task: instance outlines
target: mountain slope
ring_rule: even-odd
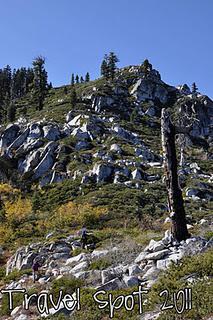
[[[102,78],[85,83],[51,89],[46,97],[43,110],[37,112],[29,103],[30,99],[28,95],[17,101],[17,117],[16,122],[0,127],[0,222],[1,263],[3,271],[7,260],[8,274],[17,268],[22,271],[31,266],[32,258],[40,252],[44,252],[46,266],[45,272],[54,269],[54,264],[66,274],[66,259],[82,253],[80,249],[75,254],[75,239],[79,243],[79,238],[75,233],[84,223],[92,232],[92,245],[96,245],[100,251],[107,249],[110,256],[107,260],[95,262],[92,268],[97,269],[100,262],[104,270],[110,266],[116,267],[126,261],[130,267],[135,261],[137,254],[147,252],[143,247],[150,242],[149,254],[155,253],[162,249],[176,252],[176,246],[169,242],[162,247],[162,243],[155,244],[158,248],[154,248],[150,239],[160,240],[170,224],[168,217],[167,196],[162,165],[160,121],[162,107],[168,108],[176,125],[186,128],[187,134],[177,135],[177,151],[180,162],[179,171],[179,179],[184,197],[188,227],[193,237],[203,236],[207,239],[195,238],[199,248],[194,254],[199,254],[211,246],[212,228],[213,191],[212,182],[212,167],[213,133],[212,129],[213,111],[213,103],[210,98],[199,93],[192,93],[186,85],[174,87],[163,82],[158,71],[152,69],[147,76],[140,66],[131,66],[117,70],[113,83]],[[116,256],[116,262],[111,257],[112,247],[118,247],[121,254]],[[46,257],[48,247],[55,258],[53,265]],[[75,90],[77,94],[77,101],[71,105],[71,94]],[[33,287],[30,278],[26,275],[24,284]],[[10,278],[2,276],[2,281],[7,285]],[[180,251],[188,248],[186,243],[179,247]],[[210,259],[207,251],[204,259]],[[148,270],[151,264],[142,266]],[[30,243],[29,247],[19,248]],[[22,274],[15,275],[19,280]],[[46,289],[46,285],[42,284],[42,289]],[[8,259],[12,253],[16,255]],[[53,275],[52,282],[57,275]]]

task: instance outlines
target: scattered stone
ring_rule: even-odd
[[[49,140],[51,141],[55,141],[59,139],[61,134],[59,129],[57,125],[51,125],[53,124],[45,126],[43,128],[44,134],[44,138]]]
[[[131,276],[142,273],[142,271],[140,267],[136,264],[134,265],[132,265],[128,267],[129,272],[129,276]]]
[[[112,144],[110,148],[110,151],[117,152],[115,153],[121,154],[122,152],[122,150],[120,146],[116,144]]]
[[[125,284],[127,287],[138,286],[139,282],[138,277],[134,276],[128,276],[124,275],[123,278],[123,280]]]
[[[116,278],[96,288],[97,291],[101,290],[105,290],[105,291],[121,289],[126,287],[126,283],[125,285],[124,281],[123,281],[118,278]]]
[[[162,258],[171,252],[169,251],[171,250],[165,249],[163,250],[162,250],[148,254],[146,257],[146,260],[158,260]]]
[[[86,261],[87,259],[87,255],[85,253],[81,253],[78,255],[70,258],[66,261],[65,265],[74,266],[78,264],[80,262]]]

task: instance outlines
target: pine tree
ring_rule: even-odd
[[[70,100],[72,107],[76,107],[75,106],[77,102],[77,97],[76,90],[73,88],[71,92],[70,99]]]
[[[85,76],[85,82],[89,82],[90,80],[90,75],[88,71]]]
[[[7,110],[7,119],[9,122],[13,122],[15,120],[16,110],[15,105],[12,103],[11,102]]]
[[[65,95],[67,95],[68,91],[67,87],[65,86],[63,90]]]
[[[101,75],[107,79],[108,79],[108,67],[106,59],[105,58],[102,62],[101,67]]]
[[[48,85],[47,80],[47,73],[44,67],[45,61],[44,57],[38,56],[39,57],[35,58],[32,64],[33,64],[34,77],[33,84],[33,99],[36,105],[36,107],[38,110],[42,110],[43,108],[44,99],[46,94]]]
[[[114,52],[110,52],[109,55],[105,55],[101,65],[101,75],[105,77],[107,80],[112,79],[110,80],[114,80],[115,74],[117,68],[116,63],[120,61],[119,60],[117,56],[116,56]]]
[[[80,83],[79,82],[79,77],[80,76],[76,75],[75,80],[76,84]]]
[[[198,89],[198,87],[197,87],[195,82],[193,82],[192,85],[192,94],[196,94]]]
[[[80,78],[80,83],[84,83],[84,80],[82,76]]]
[[[111,80],[114,80],[115,74],[117,68],[116,63],[120,61],[119,60],[117,56],[116,56],[114,52],[110,52],[108,58],[108,68]]]
[[[8,117],[8,109],[11,103],[14,103],[14,100],[22,97],[30,91],[31,91],[34,77],[34,73],[32,68],[25,69],[27,68],[23,67],[19,68],[21,69],[14,69],[12,73],[11,68],[8,64],[5,68],[1,69],[0,70],[0,123],[2,120],[6,121]]]
[[[145,59],[142,65],[142,69],[145,75],[145,77],[147,77],[149,73],[152,69],[152,64],[150,64],[148,59]]]
[[[71,85],[73,86],[75,83],[75,78],[74,73],[72,73],[71,78]]]

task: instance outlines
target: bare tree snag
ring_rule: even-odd
[[[178,241],[185,240],[190,237],[187,228],[183,199],[181,190],[179,186],[178,180],[177,167],[177,162],[175,142],[175,136],[176,132],[175,127],[172,123],[170,119],[170,115],[166,109],[162,109],[161,120],[161,126],[162,144],[164,164],[164,168],[166,177],[166,184],[168,192],[168,199],[170,216],[172,220],[172,234],[174,238]]]

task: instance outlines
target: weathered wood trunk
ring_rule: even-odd
[[[168,200],[169,206],[170,216],[172,220],[172,234],[174,238],[178,241],[184,240],[190,237],[187,228],[186,221],[185,212],[182,194],[178,181],[177,166],[177,162],[175,142],[175,127],[171,122],[169,113],[166,109],[162,109],[161,122],[162,145],[164,161],[164,166],[166,178],[166,184],[168,192]]]

